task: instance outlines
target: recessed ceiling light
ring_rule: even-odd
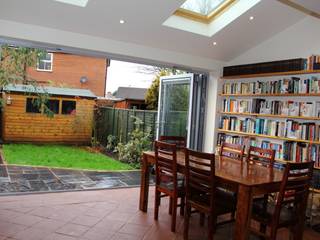
[[[121,19],[120,22],[120,24],[124,24],[125,22],[125,21]]]
[[[249,20],[253,20],[254,18],[254,16],[250,16]]]
[[[217,42],[213,42],[214,47],[216,44],[217,46]]]
[[[55,1],[63,3],[77,6],[82,7],[86,7],[87,4],[89,0],[53,0]]]

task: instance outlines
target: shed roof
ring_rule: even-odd
[[[34,93],[47,93],[51,95],[67,96],[80,97],[92,98],[96,98],[96,95],[89,90],[87,89],[64,88],[54,87],[45,86],[45,87],[41,86],[25,85],[18,84],[12,85],[14,84],[10,84],[6,86],[2,89],[6,92],[13,92]]]
[[[140,100],[144,100],[145,98],[146,93],[148,89],[144,88],[140,88],[124,87],[119,87],[115,94],[114,94],[116,98],[125,99]]]

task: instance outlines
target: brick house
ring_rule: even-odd
[[[144,110],[146,109],[145,96],[148,89],[144,88],[121,87],[120,87],[119,87],[117,91],[114,94],[115,99],[114,103],[114,107],[116,108],[129,109],[139,109]]]
[[[62,87],[82,89],[90,89],[97,97],[105,97],[107,67],[109,66],[109,60],[104,58],[91,57],[57,52],[52,53],[48,53],[44,59],[40,59],[36,68],[30,66],[27,70],[28,77],[35,80],[41,84]]]

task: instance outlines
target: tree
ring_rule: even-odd
[[[27,84],[30,82],[34,82],[34,80],[29,78],[27,74],[27,68],[33,66],[35,67],[37,63],[39,58],[46,54],[45,51],[39,49],[22,47],[12,47],[5,45],[0,48],[1,59],[0,64],[0,83],[1,87],[11,84],[18,83]]]
[[[44,113],[49,116],[53,116],[53,112],[47,107],[45,103],[47,102],[49,95],[44,88],[38,85],[36,80],[31,78],[27,74],[27,67],[36,67],[39,58],[43,57],[46,53],[46,51],[34,48],[19,47],[4,45],[0,47],[0,86],[1,90],[6,86],[10,84],[28,84],[33,86],[36,97],[33,103],[36,107],[42,108]]]
[[[169,73],[168,71],[163,69],[163,70],[158,73],[153,81],[151,86],[150,87],[147,91],[145,99],[145,101],[147,105],[147,109],[152,110],[156,110],[158,107],[158,105],[159,91],[160,77],[170,75],[170,71]]]
[[[147,105],[147,109],[151,110],[155,110],[158,108],[159,90],[160,81],[160,77],[178,74],[182,74],[186,73],[185,71],[167,68],[162,68],[160,71],[159,68],[155,67],[154,69],[157,73],[157,74],[146,94],[145,101]],[[180,86],[179,91],[171,91],[170,93],[170,97],[172,100],[171,102],[173,103],[171,107],[172,110],[184,110],[188,104],[189,88],[188,86],[181,88]],[[148,69],[152,72],[152,67]]]

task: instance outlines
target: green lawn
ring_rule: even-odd
[[[133,168],[126,164],[120,162],[111,158],[100,153],[92,153],[82,148],[77,147],[73,146],[51,145],[44,145],[22,144],[4,144],[3,147],[4,157],[7,163],[12,164],[31,165],[55,167],[68,168],[81,169],[104,170],[128,170]]]

